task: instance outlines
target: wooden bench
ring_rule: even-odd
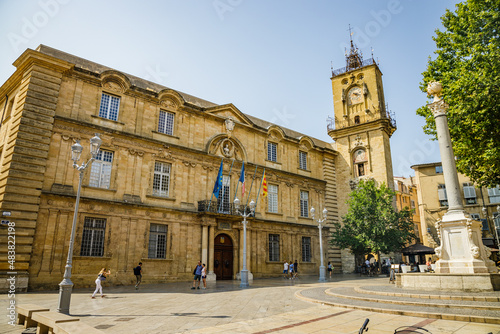
[[[49,309],[33,304],[21,304],[16,306],[16,310],[18,315],[18,319],[17,323],[21,325],[24,325],[24,328],[32,327],[36,327],[36,323],[32,321],[32,319],[33,313],[38,312],[44,312],[49,311]]]
[[[53,330],[53,334],[101,334],[105,333],[85,323],[81,322],[66,322],[64,323],[60,323],[56,325]]]
[[[54,329],[58,324],[68,322],[72,322],[79,321],[79,318],[69,316],[58,312],[48,311],[46,312],[37,312],[33,314],[32,320],[38,323],[37,328],[37,334],[45,334],[54,333]]]

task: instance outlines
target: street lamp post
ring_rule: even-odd
[[[72,261],[75,232],[80,196],[82,182],[85,169],[94,161],[99,151],[102,141],[97,133],[93,138],[90,139],[90,145],[91,157],[86,163],[82,163],[80,166],[76,163],[80,158],[83,149],[78,140],[71,146],[73,166],[79,173],[79,180],[76,199],[69,247],[67,260],[65,268],[64,277],[60,284],[59,297],[58,312],[66,314],[69,314],[70,302],[73,284],[71,280]]]
[[[320,258],[319,277],[319,281],[322,282],[326,281],[325,274],[325,268],[323,258],[322,234],[322,223],[326,221],[328,212],[326,208],[322,211],[323,215],[323,216],[322,220],[321,218],[317,220],[318,224],[319,232],[320,254]],[[310,210],[312,217],[313,220],[315,220],[315,209],[312,207]]]
[[[234,199],[234,204],[237,214],[241,215],[244,219],[242,223],[243,225],[243,267],[240,273],[241,281],[240,288],[245,288],[249,287],[248,276],[248,272],[246,264],[247,257],[246,256],[247,245],[246,228],[247,222],[246,218],[254,214],[255,206],[255,202],[252,200],[249,204],[250,212],[245,215],[246,207],[244,208],[243,212],[239,212],[240,200],[237,198]]]

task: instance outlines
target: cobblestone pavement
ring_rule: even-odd
[[[339,275],[328,283],[318,283],[315,278],[302,278],[296,281],[280,279],[255,279],[249,289],[240,289],[238,281],[227,281],[209,282],[206,290],[190,290],[191,282],[144,285],[137,291],[133,286],[104,287],[105,298],[90,299],[92,289],[75,289],[72,295],[71,306],[71,315],[79,317],[81,321],[108,333],[265,333],[357,333],[366,318],[370,318],[368,334],[383,334],[394,333],[395,329],[401,326],[414,326],[423,327],[434,334],[452,333],[457,334],[475,334],[500,333],[500,325],[484,324],[396,315],[334,307],[306,302],[295,297],[296,292],[320,287],[329,288],[365,286],[381,286],[388,285],[387,278],[360,278],[354,275]],[[58,301],[58,291],[21,293],[16,295],[16,304],[33,303],[56,310]],[[0,295],[1,314],[0,333],[22,333],[22,326],[11,326],[7,324],[7,307],[9,300],[6,295]]]

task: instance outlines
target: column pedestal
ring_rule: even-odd
[[[484,246],[482,241],[481,222],[472,219],[469,214],[461,210],[449,211],[444,215],[442,220],[436,223],[436,228],[442,244],[434,250],[439,259],[436,263],[436,273],[468,274],[477,273],[496,273],[497,271],[494,262],[489,259],[491,253],[490,249]]]

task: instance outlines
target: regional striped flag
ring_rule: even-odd
[[[262,194],[263,198],[267,197],[268,193],[267,181],[266,178],[265,171],[263,172],[262,185]]]

